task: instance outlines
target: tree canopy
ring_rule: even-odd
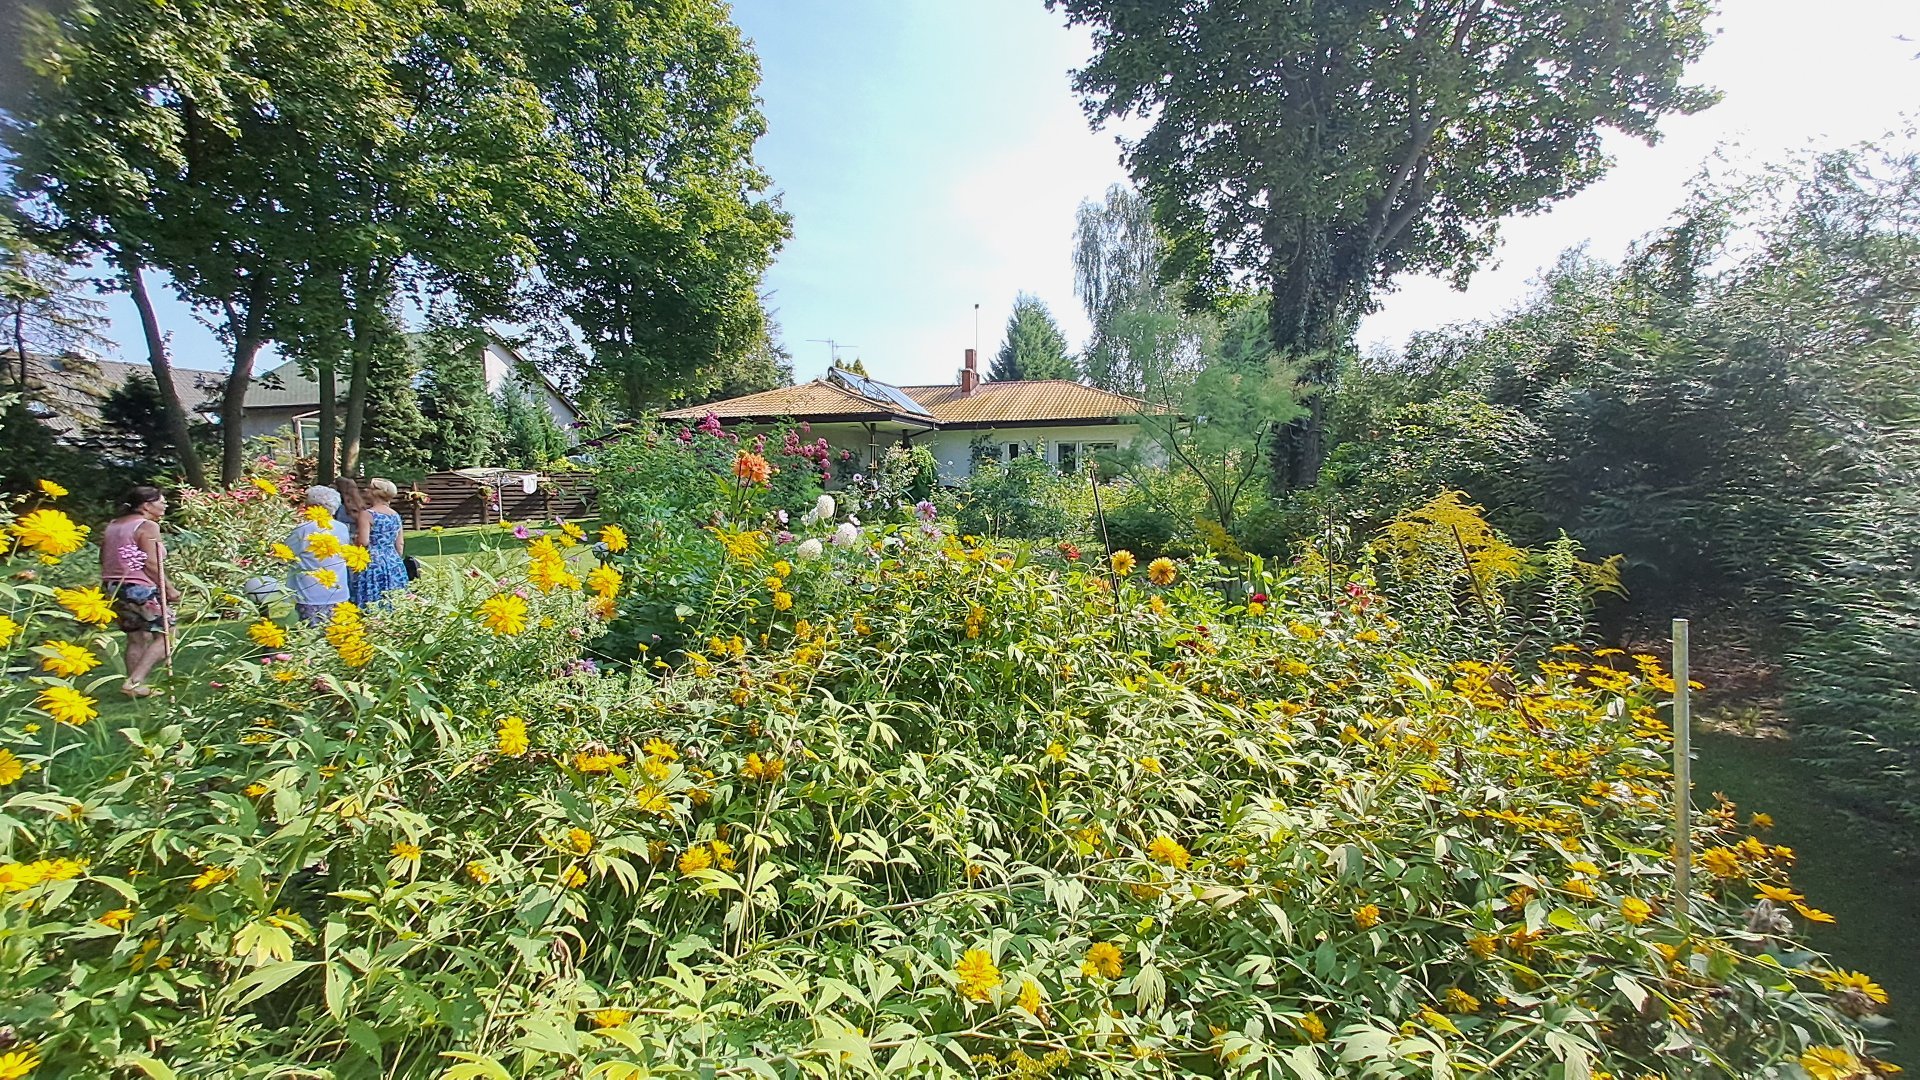
[[[1023,292],[1018,295],[1008,321],[1004,339],[989,371],[989,377],[996,380],[1042,379],[1075,379],[1079,373],[1077,363],[1069,356],[1066,339],[1043,301],[1036,296]]]

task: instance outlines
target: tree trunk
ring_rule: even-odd
[[[351,324],[352,339],[347,408],[341,456],[341,472],[350,477],[359,471],[363,439],[366,404],[370,374],[372,341],[375,331],[363,309],[357,310]]]
[[[229,487],[239,482],[243,475],[245,462],[244,399],[250,386],[254,361],[264,341],[250,331],[235,338],[234,362],[222,394],[221,417],[223,451],[221,475],[223,485]]]
[[[170,360],[138,259],[122,247],[116,253],[118,264],[127,278],[129,290],[138,312],[153,374],[162,403],[169,436],[187,483],[198,488],[208,487],[205,470],[192,440],[187,415],[172,377]]]
[[[24,330],[24,316],[25,302],[21,301],[14,304],[13,325],[14,346],[18,363],[18,374],[17,383],[19,389],[24,396],[28,389],[28,356],[25,343]]]
[[[338,475],[336,467],[339,457],[337,452],[338,432],[337,395],[334,359],[330,351],[323,351],[317,362],[317,374],[319,389],[318,443],[316,469],[316,484],[331,484]]]

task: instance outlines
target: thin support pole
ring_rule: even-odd
[[[1691,822],[1690,773],[1691,769],[1689,624],[1687,619],[1674,619],[1672,623],[1672,676],[1675,687],[1672,706],[1674,745],[1673,749],[1675,844],[1675,916],[1677,925],[1684,932],[1688,930],[1691,868]]]

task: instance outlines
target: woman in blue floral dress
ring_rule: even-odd
[[[402,518],[390,507],[398,489],[391,481],[376,477],[367,484],[370,505],[359,517],[356,542],[369,551],[370,561],[366,570],[351,575],[350,589],[352,602],[363,608],[379,602],[386,593],[407,588],[408,580],[404,560],[404,543]]]

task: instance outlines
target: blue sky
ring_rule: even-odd
[[[1038,293],[1077,345],[1088,329],[1073,292],[1069,257],[1075,207],[1125,177],[1112,134],[1089,131],[1068,77],[1090,44],[1036,0],[736,0],[734,14],[763,60],[762,95],[770,128],[757,153],[794,220],[794,234],[765,282],[801,380],[825,370],[829,347],[812,339],[837,339],[877,377],[899,383],[950,381],[974,338],[976,302],[982,354],[994,351],[1017,291]],[[1599,257],[1617,257],[1634,237],[1659,226],[1718,147],[1748,165],[1779,161],[1800,148],[1871,138],[1897,128],[1920,106],[1920,42],[1920,9],[1912,0],[1823,0],[1815,18],[1802,0],[1723,0],[1717,35],[1695,77],[1726,92],[1725,102],[1697,116],[1668,121],[1658,147],[1615,140],[1616,167],[1606,180],[1544,214],[1507,223],[1498,259],[1461,294],[1434,280],[1405,280],[1361,329],[1362,344],[1396,344],[1412,330],[1497,313],[1522,299],[1532,278],[1563,249],[1584,243]],[[183,308],[169,303],[164,312],[182,366],[218,367],[221,349]],[[113,335],[128,360],[144,359],[130,303],[115,299]]]

